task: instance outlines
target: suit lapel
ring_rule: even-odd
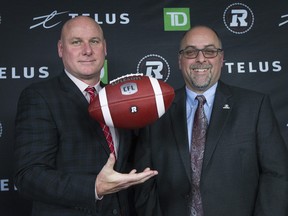
[[[175,134],[176,142],[177,147],[188,178],[191,182],[191,169],[188,139],[186,113],[186,98],[185,87],[177,91],[176,95],[172,107],[171,105],[171,110],[169,113],[171,117],[171,122],[173,133]]]
[[[219,81],[215,96],[212,112],[207,134],[207,138],[205,146],[205,151],[204,155],[203,168],[204,170],[206,168],[210,161],[221,136],[225,123],[229,116],[233,107],[233,100],[230,99],[232,95],[229,89],[229,87],[220,81]],[[170,112],[173,130],[176,140],[176,144],[178,148],[179,153],[187,175],[191,182],[191,169],[188,138],[186,115],[186,96],[185,87],[178,91],[176,95]]]
[[[91,123],[89,124],[95,129],[95,133],[97,137],[103,137],[99,139],[98,139],[101,144],[107,153],[108,156],[110,154],[110,150],[105,138],[105,137],[99,123],[95,120],[90,117],[88,113],[88,108],[89,104],[83,94],[70,78],[63,72],[59,77],[59,82],[62,89],[64,93],[69,99],[79,106],[80,109],[87,118],[84,118]]]
[[[86,99],[82,93],[70,78],[63,72],[60,76],[59,78],[60,86],[68,98],[76,104],[82,108],[80,109],[87,111],[88,107],[88,103]]]
[[[212,112],[208,129],[205,147],[204,159],[203,164],[203,169],[205,169],[209,163],[211,159],[219,140],[226,122],[233,108],[233,102],[234,101],[230,100],[231,94],[231,93],[228,87],[223,83],[219,81],[215,96]]]

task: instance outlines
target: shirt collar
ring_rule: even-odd
[[[209,108],[211,108],[214,101],[214,98],[216,90],[218,83],[218,82],[211,87],[203,93],[206,99],[206,103]],[[187,88],[187,85],[186,88],[187,99],[186,99],[188,104],[193,107],[196,103],[195,98],[198,94]]]
[[[82,81],[77,78],[70,73],[65,69],[66,70],[64,70],[67,75],[75,84],[80,90],[82,92],[86,91],[85,90],[89,85]],[[90,86],[93,87],[94,87],[98,93],[101,90],[100,81],[94,86]]]

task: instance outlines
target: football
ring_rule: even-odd
[[[120,128],[133,129],[140,128],[152,123],[162,116],[168,109],[172,103],[175,95],[174,90],[170,85],[158,79],[140,74],[130,74],[118,78],[112,81],[98,92],[98,94],[90,104],[88,110],[92,118],[111,127]]]

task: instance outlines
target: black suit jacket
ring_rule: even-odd
[[[213,108],[209,125],[205,149],[201,180],[201,192],[204,212],[204,216],[288,216],[288,163],[287,150],[278,128],[268,97],[262,94],[230,86],[219,82],[216,92]],[[189,215],[189,206],[191,198],[191,173],[186,120],[186,95],[185,88],[176,91],[175,100],[167,113],[160,118],[156,123],[142,130],[140,134],[140,142],[136,145],[135,162],[139,169],[148,166],[159,171],[158,176],[143,185],[137,187],[135,198],[138,215],[143,216],[161,216]]]
[[[110,151],[100,126],[97,122],[90,117],[88,111],[88,102],[75,84],[64,73],[48,81],[31,85],[22,92],[19,100],[16,121],[15,168],[15,183],[20,193],[21,194],[33,200],[33,206],[32,215],[45,216],[102,215],[132,215],[129,211],[129,203],[127,195],[127,191],[105,196],[101,201],[95,201],[95,180],[97,175],[107,161]],[[130,146],[133,140],[133,135],[131,131],[123,130],[119,130],[120,141],[117,161],[114,168],[118,171],[123,172],[130,170],[127,162]]]

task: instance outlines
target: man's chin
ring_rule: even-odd
[[[208,89],[209,87],[209,82],[202,83],[204,82],[200,83],[202,82],[196,82],[198,83],[193,82],[193,84],[194,88],[199,90],[200,91],[204,91]]]

